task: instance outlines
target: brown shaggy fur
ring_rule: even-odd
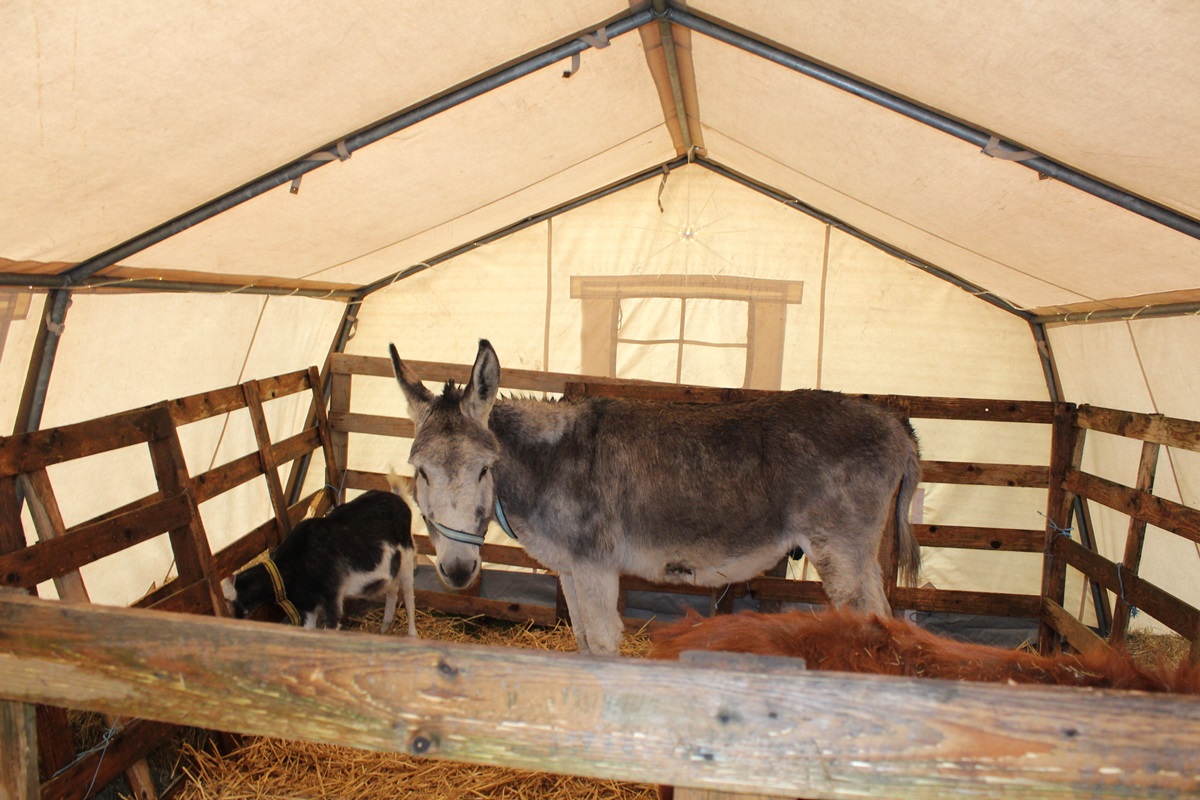
[[[693,612],[688,618],[654,632],[652,658],[675,659],[688,650],[712,650],[804,658],[809,669],[959,680],[1047,684],[1200,694],[1200,667],[1182,664],[1174,669],[1161,664],[1152,669],[1138,665],[1124,652],[1114,651],[1049,657],[1029,652],[960,642],[938,636],[908,621],[882,618],[848,610],[832,609],[815,614],[807,612],[768,614],[749,612],[703,619]]]

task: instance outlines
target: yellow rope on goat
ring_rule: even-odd
[[[287,597],[283,581],[276,565],[269,556],[262,562],[266,569],[273,585],[277,604],[283,609],[293,625],[300,626],[301,622],[297,609]]]

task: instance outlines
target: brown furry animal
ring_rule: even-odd
[[[710,650],[805,658],[807,669],[992,682],[1030,683],[1200,694],[1200,666],[1184,664],[1172,668],[1162,663],[1153,668],[1137,665],[1127,653],[1119,651],[1044,656],[1029,652],[961,642],[937,636],[908,621],[880,617],[844,609],[829,609],[819,613],[799,612],[772,614],[748,612],[702,619],[693,612],[685,619],[654,632],[652,658],[675,659],[685,650]]]

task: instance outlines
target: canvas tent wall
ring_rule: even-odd
[[[178,6],[9,4],[0,11],[6,116],[0,232],[6,330],[0,377],[5,418],[15,424],[42,356],[37,332],[49,316],[52,363],[41,424],[54,425],[321,362],[338,333],[347,300],[358,325],[348,351],[377,355],[394,339],[406,357],[467,361],[479,336],[491,337],[506,365],[577,372],[612,362],[619,376],[733,385],[810,386],[845,390],[1072,401],[1200,420],[1192,355],[1199,345],[1200,246],[1193,231],[1200,208],[1200,62],[1194,54],[1200,11],[1187,3],[1113,4],[1100,16],[1069,2],[963,9],[956,3],[732,3],[712,1],[683,4],[571,3],[359,4],[352,10],[267,2]],[[1150,532],[1144,569],[1181,598],[1198,603],[1196,545]],[[921,432],[928,452],[991,460],[1007,454],[1045,458],[1045,443],[926,427]],[[927,520],[974,513],[1037,528],[1039,500],[1017,509],[938,486],[923,501]],[[846,86],[874,89],[1004,143],[987,149],[873,102]],[[1165,449],[1156,491],[1195,507],[1200,463]],[[934,582],[1036,580],[1037,561],[1010,570],[932,559]],[[1086,457],[1097,473],[1131,484],[1137,446],[1097,436]],[[97,577],[97,599],[122,603],[169,567],[161,553],[122,577]],[[1129,199],[1129,209],[1004,156],[1022,149]],[[138,479],[113,466],[111,486],[62,477],[83,516],[91,494],[131,492]],[[184,445],[196,463],[215,463],[238,432],[215,425]],[[1117,556],[1126,521],[1097,507],[1094,520],[1100,551]],[[239,507],[205,510],[216,531],[267,500],[247,495]],[[384,380],[355,395],[367,405],[395,407],[400,398]],[[852,80],[841,87],[795,69],[798,56]],[[627,180],[631,185],[560,215],[539,215]],[[404,454],[373,452],[367,442],[354,457],[401,466]],[[817,219],[737,182],[738,178],[817,212]],[[300,406],[276,411],[279,428],[298,425]],[[472,244],[514,225],[520,229],[479,248]],[[1045,381],[1045,356],[1052,355],[1058,383]]]

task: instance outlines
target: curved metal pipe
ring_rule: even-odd
[[[119,245],[80,263],[64,274],[69,285],[77,282],[199,223],[329,163],[324,160],[310,160],[310,154],[244,185]],[[583,51],[592,45],[577,38],[520,62],[367,128],[343,140],[344,150],[350,154],[361,148],[468,101]],[[604,26],[610,40],[655,20],[653,10],[647,9],[614,21]]]
[[[992,135],[811,61],[776,48],[676,7],[670,7],[665,14],[670,21],[788,68],[982,148],[991,141]],[[1124,191],[1041,156],[1036,156],[1014,162],[1194,238],[1200,239],[1200,222],[1170,209]]]

